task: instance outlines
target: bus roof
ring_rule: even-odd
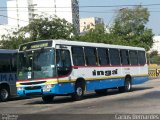
[[[59,44],[70,45],[85,46],[98,47],[102,47],[113,48],[128,49],[133,49],[136,50],[134,49],[142,50],[146,50],[144,48],[138,47],[127,46],[117,45],[109,44],[101,43],[97,43],[85,42],[75,41],[61,40],[54,40],[55,44]]]
[[[141,47],[134,47],[130,46],[116,45],[111,44],[99,43],[84,42],[78,41],[73,41],[60,39],[56,40],[58,39],[52,39],[48,40],[41,40],[32,42],[28,42],[31,43],[35,43],[35,44],[40,42],[51,41],[53,42],[52,45],[57,45],[55,44],[63,45],[67,45],[78,46],[82,46],[95,47],[99,47],[104,48],[102,47],[106,48],[104,47],[111,48],[116,48],[123,49],[138,50],[143,50],[144,52],[145,49]],[[23,44],[21,46],[29,44],[27,43]]]
[[[5,49],[0,49],[0,53],[17,53],[19,51],[17,50]]]

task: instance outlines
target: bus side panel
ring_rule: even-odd
[[[9,91],[11,96],[16,96],[17,95],[16,82],[17,78],[16,73],[0,73],[0,84],[6,83],[9,87],[9,90],[11,91]]]
[[[124,85],[124,78],[116,78],[118,79],[113,79],[101,80],[91,81],[87,81],[87,91],[91,91],[99,89],[114,88],[119,87]]]
[[[57,94],[67,94],[75,92],[74,91],[74,83],[69,82],[67,83],[62,83],[56,84],[52,90],[51,91],[52,93]]]
[[[137,84],[141,84],[149,80],[148,76],[143,76],[145,77],[133,77],[132,80],[132,84],[135,85]]]

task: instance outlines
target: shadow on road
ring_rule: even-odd
[[[8,102],[11,101],[16,101],[21,100],[30,99],[32,97],[19,97],[15,96],[17,97],[13,97],[8,100]]]
[[[109,89],[107,93],[108,94],[102,95],[97,95],[97,94],[93,92],[85,94],[83,101],[85,99],[90,99],[102,97],[106,96],[110,96],[118,94],[122,94],[124,93],[120,93],[117,89]],[[56,96],[53,101],[54,102],[48,103],[50,104],[56,104],[67,103],[74,102],[74,100],[72,100],[70,96]],[[132,91],[132,92],[144,90],[151,89],[154,87],[134,87]],[[41,100],[42,101],[33,101],[26,104],[26,105],[41,104],[48,104],[46,103],[45,103]]]

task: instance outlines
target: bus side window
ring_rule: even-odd
[[[99,63],[101,66],[104,65],[109,65],[109,58],[108,53],[108,49],[102,48],[98,48],[97,51],[98,51],[98,55]]]
[[[85,54],[86,64],[89,66],[94,66],[98,65],[97,55],[96,48],[89,47],[85,47],[84,51],[85,49]]]
[[[71,71],[71,63],[70,54],[69,50],[56,50],[56,64],[57,68],[58,76],[63,76],[69,74]]]
[[[13,57],[9,54],[2,53],[1,55],[0,53],[0,73],[7,73],[11,72],[11,62],[12,64],[11,57]]]
[[[129,59],[129,55],[128,50],[126,50],[122,49],[121,51],[120,49],[121,60],[121,64],[124,65],[129,65],[130,64]]]
[[[83,49],[82,47],[72,47],[72,54],[73,64],[76,66],[85,66],[84,54]]]
[[[146,58],[145,51],[138,51],[138,62],[141,66],[142,65],[146,64]]]
[[[16,72],[17,68],[17,54],[16,53],[12,55],[12,68],[11,68],[13,72]]]
[[[120,56],[119,51],[120,50],[111,48],[109,49],[110,59],[111,65],[120,65]]]
[[[132,50],[129,51],[130,61],[131,65],[138,65],[138,58],[137,51],[133,50]]]

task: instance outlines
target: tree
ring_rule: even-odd
[[[158,51],[153,51],[150,53],[150,57],[157,56],[158,56]]]
[[[2,41],[0,42],[1,46],[1,48],[16,49],[17,49],[19,45],[26,42],[39,40],[54,39],[71,39],[71,34],[74,34],[74,29],[72,25],[65,20],[64,19],[60,19],[56,17],[52,18],[52,17],[47,18],[43,16],[41,16],[31,20],[31,21],[27,26],[23,27],[16,31],[11,34],[5,35],[2,36]],[[27,34],[30,36],[26,37],[26,35]]]
[[[90,29],[89,27],[86,31],[86,33],[84,33],[84,35],[79,36],[78,40],[82,41],[91,42],[102,42],[102,40],[103,40],[105,36],[105,32],[104,25],[102,24],[98,24],[94,26],[95,27]]]
[[[151,29],[146,28],[146,26],[145,26],[149,19],[149,13],[147,9],[148,8],[144,8],[141,6],[137,6],[133,8],[124,8],[119,11],[114,21],[114,23],[111,29],[111,33],[120,37],[128,43],[128,45],[135,46],[143,47],[147,50],[148,50],[152,47],[153,41],[152,36],[153,38],[153,34]]]
[[[80,36],[77,38],[74,39],[77,40],[89,42],[101,43],[110,44],[124,45],[128,45],[128,44],[124,39],[123,41],[122,37],[112,33],[108,33],[104,27],[104,24],[98,24],[93,28],[88,30],[85,34]]]
[[[158,55],[158,51],[153,51],[147,54],[149,55],[147,56],[150,64],[160,64],[160,56]]]

